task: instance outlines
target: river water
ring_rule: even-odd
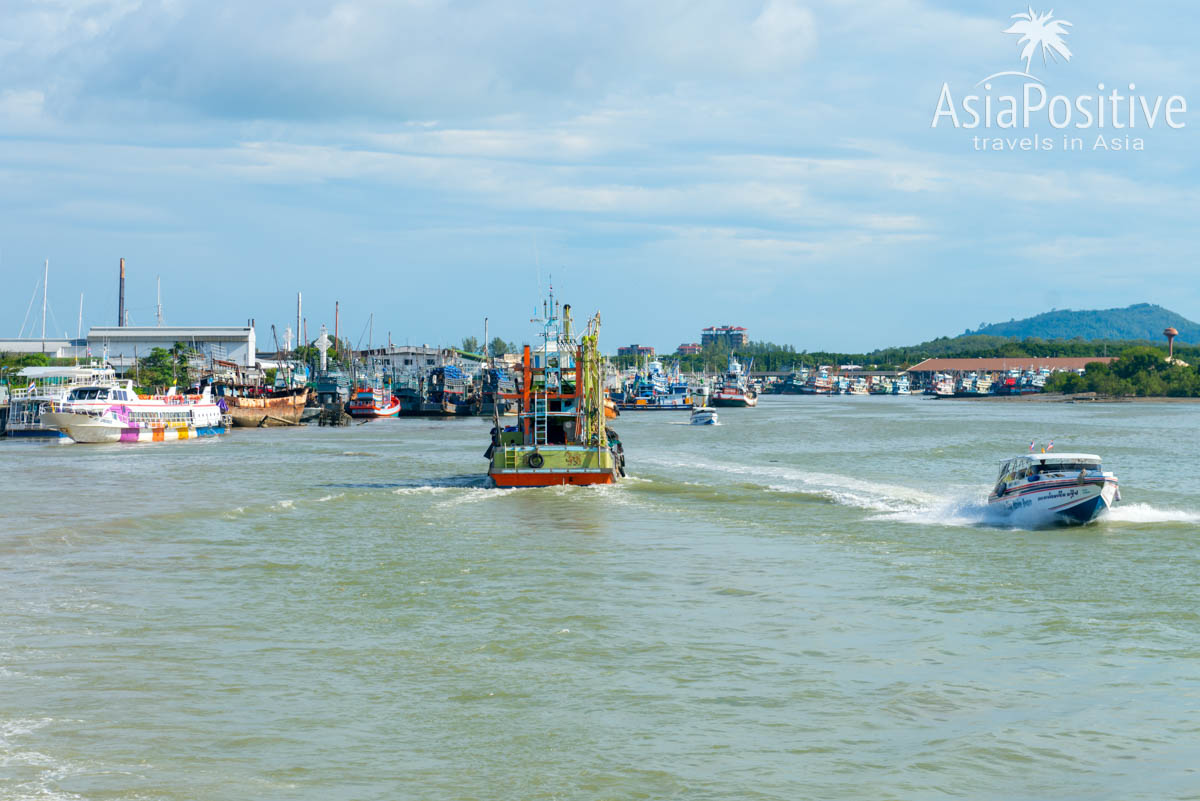
[[[625,443],[631,477],[614,487],[495,490],[483,478],[489,421],[401,419],[337,429],[239,430],[219,440],[124,446],[0,445],[5,524],[0,539],[0,799],[930,799],[1155,799],[1200,797],[1200,456],[1196,448],[1197,405],[1075,404],[844,398],[765,398],[756,410],[721,410],[721,426],[689,427],[678,413],[627,413],[614,423]],[[1000,458],[1027,451],[1030,439],[1102,455],[1121,480],[1124,503],[1105,521],[1079,530],[1033,531],[985,526],[983,502]]]

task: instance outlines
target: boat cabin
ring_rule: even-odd
[[[108,401],[123,402],[136,401],[138,397],[129,385],[123,388],[102,386],[84,386],[72,389],[66,398],[66,402],[81,401]]]
[[[1041,475],[1058,476],[1078,475],[1081,471],[1102,472],[1102,461],[1100,456],[1092,454],[1047,453],[1024,455],[1012,458],[1001,463],[998,481],[1010,482],[1029,478],[1034,481]]]

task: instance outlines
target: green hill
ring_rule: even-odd
[[[985,325],[973,331],[968,330],[963,336],[978,335],[1053,340],[1057,339],[1110,340],[1138,340],[1161,341],[1164,328],[1173,327],[1179,331],[1178,342],[1200,343],[1200,325],[1158,305],[1143,303],[1121,308],[1101,310],[1056,310],[1021,320]]]

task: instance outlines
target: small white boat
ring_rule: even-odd
[[[1091,522],[1120,500],[1118,481],[1113,473],[1103,471],[1100,456],[1092,454],[1053,453],[1031,454],[1006,459],[1001,465],[997,483],[988,498],[989,508],[1024,525],[1035,527],[1054,525],[1081,525]]]
[[[714,408],[702,406],[693,408],[690,419],[690,425],[715,425],[718,421],[718,413]]]

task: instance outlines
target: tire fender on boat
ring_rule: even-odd
[[[544,464],[544,458],[539,452],[531,453],[528,458],[528,463],[530,467],[536,469],[541,468]]]

